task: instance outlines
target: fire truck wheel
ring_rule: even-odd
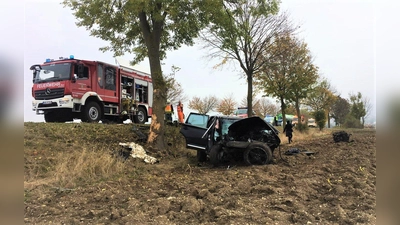
[[[44,118],[47,123],[51,122],[55,122],[62,123],[69,121],[73,121],[73,116],[65,112],[60,110],[61,111],[57,111],[47,112],[44,116]]]
[[[49,123],[50,122],[56,122],[56,114],[53,112],[49,112],[45,114],[44,115],[45,122]]]
[[[98,103],[92,101],[85,105],[83,112],[83,118],[82,118],[84,122],[98,122],[101,118],[101,111],[100,107]]]
[[[147,114],[145,109],[143,107],[139,107],[137,113],[137,121],[134,121],[141,124],[144,124],[146,121]]]

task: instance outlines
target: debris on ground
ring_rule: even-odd
[[[142,132],[138,126],[134,125],[132,128],[132,130],[137,136],[138,141],[143,142],[143,143],[146,142],[147,138],[147,135],[146,135]]]
[[[297,148],[293,148],[289,149],[283,154],[288,155],[292,155],[300,153],[300,150]]]
[[[145,159],[143,160],[147,163],[153,164],[158,162],[159,161],[155,158],[146,154],[146,152],[142,146],[133,142],[130,142],[126,143],[119,143],[120,146],[131,149],[130,157],[131,156],[134,158],[138,158]]]
[[[333,133],[333,138],[335,142],[350,142],[349,140],[351,135],[344,131],[338,131]]]
[[[313,155],[316,153],[306,150],[301,150],[298,148],[291,148],[289,149],[283,154],[288,155],[293,155],[301,153],[306,154],[308,156]]]

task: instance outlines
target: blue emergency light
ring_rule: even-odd
[[[70,59],[74,59],[74,55],[70,55],[69,59],[70,57]]]
[[[47,57],[46,62],[51,62],[51,60],[52,59],[48,58]]]

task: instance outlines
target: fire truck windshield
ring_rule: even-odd
[[[37,71],[36,76],[34,80],[34,83],[52,82],[55,81],[68,80],[70,79],[71,69],[71,63],[64,63],[60,64],[56,64],[44,65],[41,70]]]

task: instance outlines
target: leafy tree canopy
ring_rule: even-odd
[[[134,63],[142,61],[148,54],[149,49],[144,36],[143,29],[151,35],[149,41],[153,43],[160,42],[159,46],[152,47],[159,49],[160,59],[165,59],[167,50],[175,50],[184,45],[194,45],[193,41],[198,35],[201,30],[208,24],[213,13],[222,7],[221,2],[216,0],[205,0],[201,1],[191,0],[137,0],[133,1],[121,0],[64,0],[63,4],[71,8],[74,12],[75,17],[78,19],[77,25],[85,27],[89,30],[91,35],[97,37],[110,43],[110,45],[100,49],[104,51],[111,50],[116,57],[128,53],[135,53]]]

